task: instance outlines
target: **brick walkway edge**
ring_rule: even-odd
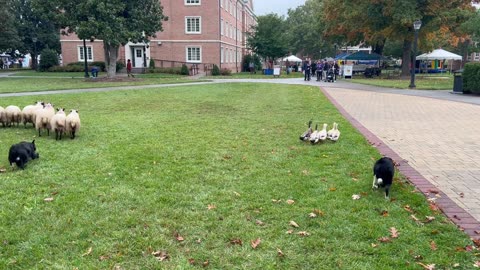
[[[322,92],[329,100],[350,123],[366,138],[369,143],[378,149],[380,153],[393,159],[397,165],[397,170],[401,173],[419,190],[428,198],[436,198],[435,203],[440,210],[455,224],[473,240],[480,240],[480,222],[460,207],[444,193],[438,189],[416,170],[408,164],[408,162],[402,158],[381,140],[366,128],[358,121],[354,118],[331,96],[327,92],[323,87],[319,87]]]

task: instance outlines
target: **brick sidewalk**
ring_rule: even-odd
[[[473,237],[479,237],[475,231],[480,231],[480,106],[457,102],[429,98],[342,88],[325,86],[321,89],[339,109],[367,138],[371,142],[375,143],[381,152],[401,162],[400,171],[412,180],[417,187],[428,196],[434,189],[438,188],[444,196],[437,201],[444,212],[458,225]]]

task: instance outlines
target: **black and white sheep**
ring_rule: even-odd
[[[50,128],[52,132],[55,132],[55,138],[56,140],[60,140],[62,139],[62,135],[65,133],[66,129],[66,115],[64,110],[66,109],[62,108],[58,108],[56,114],[51,118],[50,123]]]
[[[66,132],[70,134],[70,138],[73,139],[75,138],[76,132],[77,134],[79,130],[81,125],[80,116],[79,118],[78,110],[72,109],[66,118]]]
[[[46,103],[48,104],[45,104],[44,108],[36,110],[35,113],[35,127],[38,132],[40,138],[42,129],[46,129],[47,131],[47,135],[49,136],[50,125],[50,121],[53,116],[55,115],[55,111],[53,105],[50,103]]]

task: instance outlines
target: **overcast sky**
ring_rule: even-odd
[[[271,13],[276,13],[280,15],[285,15],[286,17],[289,8],[293,9],[305,3],[305,0],[253,0],[254,7],[254,11],[257,16],[259,15],[263,15]]]

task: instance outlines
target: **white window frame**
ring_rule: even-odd
[[[186,52],[186,58],[185,58],[187,63],[201,63],[202,61],[202,47],[200,46],[187,46],[186,49],[185,54]],[[199,59],[189,59],[189,50],[193,50],[193,49],[197,50],[198,48],[198,55]],[[193,53],[192,54],[193,56]]]
[[[190,6],[197,6],[201,5],[201,0],[184,0],[184,4]]]
[[[221,47],[221,63],[224,63],[224,47]]]
[[[94,61],[93,46],[89,45],[86,46],[87,50],[87,62],[92,62]],[[83,47],[83,45],[79,45],[78,47],[77,45],[77,50],[78,60],[79,62],[83,62],[84,60],[84,58],[80,56],[82,56],[84,52]]]
[[[225,20],[221,19],[221,34],[223,37],[224,33],[224,21]]]
[[[202,20],[201,16],[186,16],[185,19],[185,33],[188,34],[201,34],[202,24]],[[196,31],[197,29],[196,29],[193,31],[188,31],[189,21],[190,20],[196,20],[198,19],[198,31]],[[196,28],[192,26],[192,28],[190,29]]]

